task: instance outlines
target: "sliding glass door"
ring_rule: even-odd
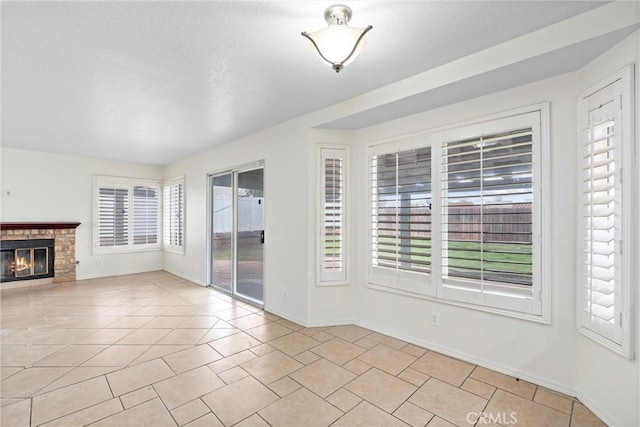
[[[263,168],[237,173],[237,179],[236,206],[237,220],[236,239],[237,243],[236,260],[236,283],[235,293],[245,298],[261,303],[263,302],[263,249],[264,237],[263,214]]]
[[[259,305],[263,303],[264,196],[263,167],[254,167],[213,175],[210,180],[211,196],[211,285],[218,289]]]
[[[211,267],[211,285],[230,294],[232,287],[233,231],[233,173],[227,173],[221,175],[213,176],[211,180],[212,196],[212,212]]]

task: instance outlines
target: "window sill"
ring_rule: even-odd
[[[130,254],[148,252],[158,252],[162,250],[162,248],[158,246],[158,247],[137,248],[133,248],[125,247],[121,249],[105,248],[94,248],[93,255],[111,255],[126,254]]]
[[[441,303],[445,304],[493,314],[544,324],[551,324],[551,320],[549,315],[538,315],[512,311],[498,308],[467,303],[439,298],[434,296],[411,292],[406,291],[370,282],[365,286],[370,289],[425,300]]]
[[[318,287],[335,287],[344,286],[348,286],[351,284],[347,281],[320,281],[316,283],[317,288]]]
[[[180,255],[185,255],[185,252],[184,247],[163,247],[162,250],[164,252]]]
[[[624,347],[584,327],[579,327],[578,329],[580,333],[584,336],[608,349],[613,352],[627,359],[631,360],[635,359],[631,349]]]

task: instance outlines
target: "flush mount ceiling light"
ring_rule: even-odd
[[[344,66],[352,62],[364,47],[366,43],[365,34],[372,29],[371,24],[365,28],[354,28],[347,25],[352,16],[352,11],[348,6],[339,4],[328,7],[323,14],[325,19],[329,26],[313,33],[302,32],[301,34],[309,40],[317,53],[325,63],[333,68],[337,73],[341,71]]]

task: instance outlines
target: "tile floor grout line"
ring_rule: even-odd
[[[154,385],[158,383],[156,383],[150,385],[154,391],[156,393],[157,397],[165,408],[171,418],[174,422],[176,426],[181,426],[181,425],[175,418],[173,414],[169,409],[164,401],[160,396],[160,395]],[[188,422],[187,424],[200,418],[202,417],[199,417],[194,420]],[[175,409],[179,407],[179,406],[175,408],[173,409]],[[132,408],[134,407],[136,406],[132,406]]]
[[[223,383],[219,390],[229,386],[240,379],[234,379],[234,375],[239,375],[240,370],[247,376],[242,378],[249,377],[276,395],[280,395],[273,390],[279,390],[284,394],[265,408],[279,402],[300,390],[304,390],[319,399],[330,405],[342,414],[338,419],[332,422],[336,423],[351,411],[360,405],[364,401],[393,418],[404,422],[399,416],[394,414],[404,405],[407,404],[415,405],[417,408],[427,412],[433,412],[426,407],[408,402],[430,379],[435,377],[427,375],[420,371],[416,371],[412,366],[419,359],[430,352],[436,354],[440,353],[418,346],[408,347],[413,344],[398,339],[398,342],[391,341],[385,343],[383,338],[376,335],[377,332],[369,330],[365,335],[359,336],[361,332],[353,332],[356,330],[348,327],[352,325],[340,325],[348,328],[340,330],[340,326],[325,327],[319,328],[316,332],[304,333],[313,328],[296,327],[284,318],[267,316],[268,312],[264,311],[259,312],[249,310],[242,315],[228,320],[231,321],[238,319],[237,325],[245,324],[249,326],[253,320],[247,320],[243,323],[240,319],[247,318],[253,315],[258,315],[264,318],[264,323],[254,326],[253,328],[249,327],[244,329],[236,327],[232,324],[219,318],[217,321],[207,328],[194,328],[206,330],[201,339],[213,331],[214,325],[218,324],[222,321],[228,323],[229,328],[234,327],[236,332],[234,333],[213,339],[210,338],[206,341],[182,345],[178,344],[167,344],[179,347],[186,347],[161,356],[157,356],[143,362],[138,362],[150,349],[162,347],[158,344],[145,345],[146,349],[133,360],[128,362],[125,366],[112,367],[116,372],[145,363],[153,362],[154,360],[161,359],[164,365],[169,367],[168,371],[174,374],[167,379],[173,378],[178,375],[174,369],[168,363],[166,358],[171,355],[176,354],[182,351],[187,351],[203,345],[207,345],[217,353],[220,357],[214,361],[198,365],[190,368],[187,372],[204,367],[208,367],[208,372],[212,372],[217,378],[221,378],[212,369],[211,364],[237,355],[246,351],[252,358],[241,363],[237,363],[221,372],[225,372],[232,369],[240,369],[235,373],[231,373],[226,377],[230,384]],[[217,317],[216,313],[232,309],[224,307],[236,307],[243,309],[242,305],[236,304],[232,301],[218,299],[198,291],[193,287],[187,287],[188,283],[181,281],[177,281],[172,285],[169,279],[162,280],[158,280],[162,285],[150,280],[142,284],[145,288],[144,291],[137,292],[134,287],[138,285],[135,279],[136,275],[132,275],[126,280],[120,280],[116,282],[114,288],[110,288],[106,281],[100,281],[101,286],[97,291],[101,293],[102,298],[120,301],[120,306],[124,307],[127,297],[130,301],[137,302],[142,302],[147,300],[133,300],[136,298],[144,298],[148,300],[155,298],[163,303],[171,304],[171,298],[175,298],[179,304],[173,307],[200,307],[217,305],[219,308],[204,310],[212,316]],[[360,395],[351,393],[346,387],[352,382],[372,371],[372,368],[376,368],[379,372],[391,375],[395,380],[399,380],[403,383],[410,385],[416,389],[411,394],[396,404],[395,399],[393,402],[394,407],[391,413],[387,412],[369,400],[363,399]],[[320,397],[315,391],[292,378],[295,373],[315,363],[321,359],[348,371],[354,376],[354,379],[346,384],[342,384],[339,388],[334,390],[325,398]],[[556,413],[562,413],[564,417],[568,416],[570,422],[576,409],[576,399],[568,399],[571,403],[570,415],[544,403],[535,402],[535,398],[539,395],[542,390],[539,385],[532,383],[534,387],[533,396],[529,398],[520,396],[518,393],[512,392],[472,377],[479,367],[478,365],[470,364],[473,368],[470,372],[466,373],[459,386],[450,384],[446,381],[440,380],[446,385],[458,390],[463,390],[474,395],[486,400],[485,409],[495,397],[497,390],[501,390],[507,394],[531,402],[535,408],[546,408]],[[269,385],[265,384],[252,374],[241,367],[250,361],[267,356],[267,355],[277,351],[280,355],[296,361],[299,365],[299,367],[274,381],[270,381]],[[242,333],[246,334],[254,339],[260,335],[257,330],[255,336],[247,333],[251,329],[267,326],[260,332],[263,334],[262,339],[257,339],[261,344],[235,352],[226,356],[218,352],[212,345],[216,341]],[[361,358],[373,349],[384,349],[384,351],[399,351],[413,358],[413,361],[406,366],[402,365],[402,369],[397,372],[397,365],[388,366],[380,360],[376,360],[376,356],[372,356],[366,359],[373,363],[366,362]],[[341,363],[339,364],[329,359],[314,351],[324,344],[335,340],[336,343],[341,341],[352,346],[359,349],[359,353],[352,357],[344,358],[344,353],[341,355],[334,353]],[[59,329],[75,330],[83,318],[87,317],[87,322],[89,317],[81,313],[81,310],[72,309],[71,311],[60,310],[56,316],[50,316],[52,322],[56,323]],[[133,329],[126,336],[136,332],[143,334],[143,329],[155,329],[144,327],[154,320],[161,319],[171,319],[171,317],[183,317],[186,318],[170,330],[185,329],[192,329],[190,328],[177,328],[182,324],[192,320],[194,326],[199,326],[197,318],[201,316],[206,317],[207,315],[188,314],[184,316],[180,316],[182,308],[169,315],[160,314],[148,316],[152,319],[145,323],[141,322],[137,327],[123,329]],[[359,401],[356,405],[345,411],[343,411],[328,400],[332,395],[342,390],[347,393],[354,394],[349,399],[350,403],[346,404],[345,407],[349,406],[354,400]],[[479,384],[483,384],[491,390],[490,396],[486,398],[468,390],[463,389],[462,386],[471,378],[478,382],[478,391],[484,388]],[[86,295],[90,295],[89,291],[79,287],[75,289],[71,286],[65,289],[71,292],[61,293],[55,293],[56,297],[68,296],[82,298]],[[144,315],[137,310],[129,315],[118,316],[119,318],[115,320],[109,319],[109,325],[128,319],[132,323],[134,318]],[[74,345],[81,345],[77,342],[73,340],[63,344],[56,352],[44,357],[47,358],[67,349]],[[106,345],[105,350],[114,348],[121,341],[125,339],[124,335],[115,342],[96,344],[84,343],[83,345]],[[296,347],[296,339],[298,338],[303,342],[305,341],[304,336],[316,341],[308,348],[303,347],[308,344],[308,342],[300,347]],[[268,325],[273,325],[273,330],[279,330],[280,327],[291,330],[283,335],[268,333]],[[413,378],[414,382],[400,377],[409,369],[413,369],[416,373],[415,377],[407,376],[407,378]],[[12,306],[19,307],[25,305],[27,300],[23,299],[20,301],[8,301],[7,306]],[[257,415],[255,421],[261,420],[265,423],[270,424],[258,413],[262,408],[248,415],[245,419]],[[93,332],[85,336],[85,338],[101,331],[111,329],[116,330],[119,328],[113,328],[99,327]],[[69,307],[78,307],[82,305],[82,300],[69,301]],[[33,366],[23,367],[9,376],[5,378],[5,380],[10,378],[26,369],[31,369]],[[46,307],[46,303],[40,304],[34,295],[31,302],[40,307]],[[153,384],[150,384],[156,395],[166,408],[166,404],[157,392]],[[33,405],[33,395],[30,399],[29,417],[32,417]],[[61,379],[82,365],[77,366],[69,366],[70,372],[63,374]],[[194,301],[201,297],[197,295],[206,295],[202,300],[203,304],[196,304]],[[205,404],[209,411],[201,417],[206,417],[211,412],[217,419],[217,415]],[[96,377],[88,379],[84,379],[65,386],[73,385],[96,378]],[[107,312],[115,306],[111,305],[103,310],[97,310],[101,312]],[[435,418],[452,419],[447,415],[439,415]],[[283,338],[282,345],[277,346],[272,344]],[[156,277],[160,279],[170,277],[159,273]],[[171,416],[172,422],[177,422],[170,410],[168,411]],[[276,386],[273,385],[285,379],[291,383],[284,382]],[[388,372],[383,368],[385,365],[394,372],[392,373]],[[59,378],[44,386],[41,390],[49,386],[54,382],[58,381]],[[326,334],[318,339],[312,338],[322,333]],[[119,404],[123,407],[122,402],[122,396],[118,397]],[[38,297],[46,297],[47,293],[43,292]],[[387,408],[385,401],[381,399],[380,403]],[[42,322],[42,319],[34,318],[34,322]],[[111,372],[105,372],[102,376],[106,377]],[[202,397],[212,392],[211,391],[199,397],[202,402]],[[289,393],[290,388],[295,388],[295,386],[299,387]],[[149,304],[140,307],[150,307],[153,305]],[[111,384],[107,381],[112,395]],[[271,413],[268,419],[274,420]],[[101,314],[96,314],[96,323],[98,318]],[[189,309],[184,309],[184,313],[188,313]],[[449,357],[453,360],[460,360],[453,357]],[[92,307],[103,306],[93,304]],[[287,341],[287,337],[291,337],[291,341]],[[433,422],[434,416],[428,421]],[[109,292],[109,289],[114,289],[114,292]],[[144,401],[133,406],[139,406]],[[140,391],[143,387],[132,392]],[[349,397],[345,393],[342,397]],[[328,356],[333,358],[331,354],[327,353]],[[364,371],[358,368],[365,367]],[[154,328],[157,329],[169,329],[167,328]],[[162,352],[159,348],[158,355]],[[50,391],[60,390],[58,388]],[[323,389],[319,387],[318,392]],[[403,413],[404,416],[410,413]],[[564,397],[561,393],[559,397]],[[104,318],[109,317],[105,314]],[[393,336],[388,338],[395,339]],[[345,354],[349,355],[348,350]],[[40,358],[36,363],[42,360]],[[421,380],[426,377],[425,381]],[[349,368],[345,367],[349,364]],[[73,413],[83,410],[81,409]],[[33,296],[33,293],[28,294]],[[360,328],[358,325],[353,325]],[[299,348],[304,348],[300,351]],[[99,352],[96,355],[103,353]],[[350,370],[355,368],[355,371]],[[275,387],[272,390],[271,386]],[[285,352],[285,350],[292,353]],[[243,360],[241,358],[236,360]],[[225,366],[223,364],[218,366]],[[72,311],[74,312],[68,315]],[[379,334],[385,337],[385,335]],[[278,360],[277,358],[272,360]],[[361,329],[366,330],[366,328]]]
[[[111,399],[109,399],[95,403],[87,407],[71,412],[65,414],[49,420],[45,421],[37,425],[40,426],[55,421],[88,409],[93,408],[104,403],[114,399],[118,399],[124,411],[124,406],[122,403],[120,398],[112,396]],[[109,417],[107,416],[100,419],[92,421],[92,423],[98,422],[102,419]]]

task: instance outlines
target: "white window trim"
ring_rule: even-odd
[[[162,239],[161,228],[162,190],[160,181],[109,176],[93,175],[93,182],[94,189],[93,200],[93,255],[99,255],[154,251],[161,250],[161,243]],[[129,211],[128,226],[128,244],[120,246],[99,246],[99,188],[110,185],[128,189],[129,194],[128,207]],[[158,192],[158,196],[157,243],[149,244],[133,244],[134,237],[133,192],[134,186],[142,186],[156,188]]]
[[[317,157],[319,160],[318,180],[317,189],[318,194],[317,201],[317,232],[316,241],[318,242],[317,251],[317,261],[316,282],[317,286],[344,286],[349,285],[349,247],[350,242],[349,235],[350,230],[349,223],[349,205],[350,195],[349,191],[350,181],[350,148],[348,145],[336,144],[317,144]],[[325,243],[324,226],[324,207],[325,177],[323,159],[323,153],[326,152],[342,159],[343,168],[342,221],[342,271],[337,272],[331,271],[324,270],[324,247]]]
[[[630,359],[635,357],[633,336],[634,328],[632,302],[634,295],[631,284],[634,273],[634,266],[632,262],[635,258],[636,250],[633,244],[634,238],[634,210],[637,203],[633,193],[633,172],[638,153],[635,145],[634,104],[634,64],[629,64],[616,73],[604,79],[581,93],[578,99],[577,109],[578,113],[578,140],[578,144],[583,144],[584,132],[588,125],[588,109],[585,100],[591,95],[619,80],[622,82],[620,105],[622,111],[620,127],[621,139],[620,145],[622,151],[627,153],[621,156],[621,204],[621,225],[623,232],[622,240],[620,244],[621,254],[621,308],[621,344],[617,344],[606,337],[590,329],[583,321],[582,305],[583,291],[582,274],[580,262],[582,245],[581,212],[579,205],[577,215],[577,250],[576,283],[577,287],[576,312],[577,329],[580,333],[618,354]],[[580,178],[581,163],[578,155],[578,175]],[[578,184],[578,195],[582,191]]]
[[[173,178],[164,181],[162,187],[162,224],[161,228],[163,241],[162,248],[164,251],[183,255],[185,254],[186,226],[185,227],[186,219],[186,192],[185,175]],[[165,223],[169,220],[165,216],[165,206],[164,189],[174,185],[182,185],[182,198],[181,202],[182,206],[181,213],[182,211],[182,245],[172,245],[166,242],[164,233],[165,227]]]
[[[398,151],[432,145],[432,172],[434,177],[440,176],[439,158],[441,151],[441,133],[464,127],[530,113],[539,112],[540,118],[540,135],[538,159],[540,175],[536,192],[538,193],[539,224],[538,235],[539,248],[534,250],[533,267],[536,271],[538,286],[533,296],[539,303],[539,308],[534,313],[524,312],[444,298],[441,294],[441,239],[433,239],[432,244],[432,253],[439,258],[433,258],[431,275],[422,274],[422,282],[419,288],[396,286],[380,279],[379,275],[372,274],[372,262],[368,255],[367,288],[472,309],[545,324],[551,324],[551,282],[550,207],[548,202],[551,198],[550,167],[550,104],[546,102],[478,118],[463,121],[405,135],[403,138],[391,138],[370,142],[368,152],[367,173],[370,173],[372,155],[380,150],[383,145],[390,144]],[[441,184],[439,178],[432,179],[433,211],[439,213],[432,216],[434,235],[441,231]],[[367,251],[371,249],[371,229],[369,225]],[[367,199],[367,213],[371,206],[371,194]],[[370,192],[371,181],[366,180]]]

